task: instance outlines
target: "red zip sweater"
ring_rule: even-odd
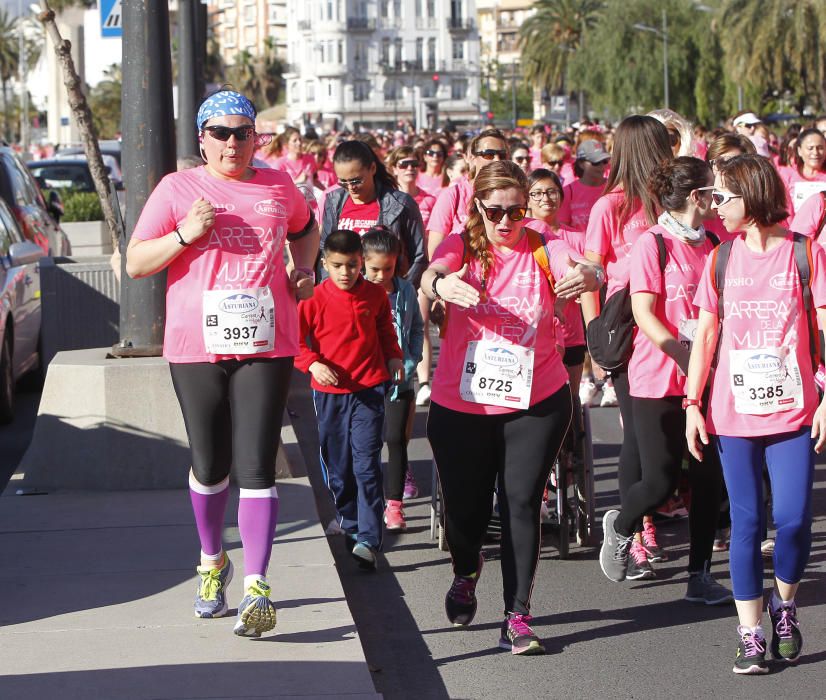
[[[350,290],[341,290],[328,278],[317,287],[312,298],[300,302],[298,309],[300,340],[300,353],[295,359],[295,366],[306,373],[315,361],[328,365],[338,376],[338,385],[322,386],[311,380],[312,389],[328,393],[353,393],[381,384],[390,378],[386,363],[393,358],[404,359],[398,343],[387,294],[381,285],[371,284],[361,277]]]

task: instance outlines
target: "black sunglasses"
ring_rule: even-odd
[[[409,159],[407,160],[402,160],[397,163],[397,167],[401,169],[418,169],[420,165],[419,161],[414,159]]]
[[[485,150],[474,152],[473,155],[482,158],[485,160],[491,161],[497,157],[501,160],[505,159],[508,153],[504,150],[494,149],[483,149]]]
[[[428,150],[424,152],[431,157],[442,158],[446,155],[444,152],[440,150],[436,151],[432,150]]]
[[[233,128],[224,126],[208,126],[204,127],[204,131],[208,132],[214,139],[224,142],[228,141],[231,136],[235,136],[236,141],[245,141],[252,138],[255,130],[253,126],[249,125],[241,126]]]
[[[517,163],[523,163],[528,161],[529,160],[529,156],[516,156],[512,159]]]
[[[518,205],[514,205],[506,209],[498,206],[492,207],[488,207],[480,202],[479,203],[489,221],[493,223],[500,223],[506,214],[511,222],[518,222],[525,218],[527,211],[527,207]]]

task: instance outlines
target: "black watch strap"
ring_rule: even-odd
[[[176,228],[174,232],[176,237],[177,242],[182,246],[186,247],[190,245],[183,237],[179,229]]]
[[[431,288],[436,301],[442,299],[437,290],[437,282],[445,277],[444,274],[437,272],[434,277]]]

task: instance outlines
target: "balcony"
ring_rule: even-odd
[[[404,61],[398,62],[382,64],[381,69],[382,73],[386,75],[396,75],[409,74],[423,71],[424,69],[421,61]]]
[[[417,17],[415,22],[416,26],[416,29],[422,30],[427,29],[438,29],[437,20],[435,17]]]
[[[470,18],[454,17],[447,18],[448,31],[456,33],[465,33],[473,31],[475,28],[475,20]]]
[[[298,20],[298,27],[299,31],[310,31],[312,28],[312,22],[309,20]]]
[[[347,17],[347,27],[348,31],[357,31],[370,32],[374,31],[376,27],[376,23],[374,19],[363,17]]]
[[[348,73],[348,69],[346,65],[340,64],[326,64],[320,63],[315,66],[314,71],[315,77],[323,78],[340,77]]]

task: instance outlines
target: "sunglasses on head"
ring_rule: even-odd
[[[215,125],[204,127],[204,131],[208,132],[214,139],[224,142],[228,141],[231,136],[234,136],[237,141],[245,141],[253,137],[255,131],[253,126],[246,125],[233,128],[224,126]]]
[[[480,202],[479,203],[489,221],[493,223],[500,223],[506,214],[511,222],[518,222],[525,218],[527,211],[527,207],[519,205],[514,205],[508,208],[504,208],[496,206],[492,207],[488,207]]]
[[[718,208],[726,204],[734,198],[740,198],[743,196],[729,192],[716,190],[712,190],[711,195],[713,204]]]
[[[498,157],[501,160],[506,158],[507,154],[506,150],[492,149],[485,149],[483,150],[474,152],[473,154],[474,156],[483,158],[485,160],[491,161]]]
[[[364,178],[353,178],[348,180],[346,179],[339,179],[338,184],[342,187],[347,188],[354,187],[358,187],[362,185],[364,181]]]
[[[402,160],[398,162],[396,167],[403,169],[418,169],[420,165],[418,160],[412,159],[405,159],[407,160]]]
[[[432,157],[439,158],[443,158],[445,154],[444,153],[443,151],[439,150],[428,150],[424,153]]]

